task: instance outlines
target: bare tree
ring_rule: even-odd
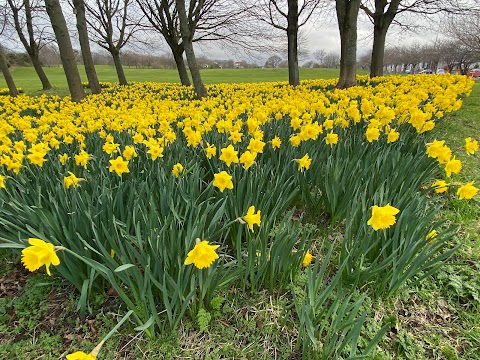
[[[66,23],[59,0],[44,0],[49,18],[54,31],[60,53],[60,55],[62,62],[72,100],[76,102],[82,100],[85,96],[79,72],[76,64],[75,55],[72,46],[71,41]]]
[[[137,0],[139,6],[152,28],[161,34],[170,48],[174,58],[181,83],[185,86],[189,86],[191,85],[187,70],[183,56],[184,50],[183,44],[181,40],[181,36],[178,19],[178,13],[175,2],[174,0]],[[194,27],[191,31],[195,31]]]
[[[369,17],[373,23],[374,27],[374,38],[372,52],[372,61],[370,71],[370,76],[373,77],[383,75],[385,45],[387,32],[391,24],[397,19],[399,14],[409,14],[409,20],[412,21],[412,16],[427,16],[440,13],[461,14],[470,13],[476,9],[474,3],[469,0],[362,0],[360,7]],[[397,24],[404,25],[400,21],[396,21]]]
[[[340,55],[336,52],[329,52],[327,53],[326,53],[321,64],[322,67],[329,68],[338,68],[340,65]]]
[[[133,0],[89,0],[85,2],[86,10],[88,15],[86,19],[92,34],[93,41],[106,50],[111,54],[117,74],[120,85],[127,85],[126,77],[121,63],[120,54],[121,49],[131,40],[135,33],[140,30],[140,20],[131,18],[131,13]]]
[[[84,0],[73,0],[74,11],[76,16],[76,23],[78,34],[81,50],[83,62],[85,69],[90,89],[92,93],[97,94],[101,92],[101,89],[94,65],[89,41],[88,32],[85,13],[85,5]]]
[[[249,10],[250,14],[259,20],[268,24],[278,30],[287,34],[287,55],[289,75],[289,84],[296,87],[300,81],[298,61],[299,35],[299,29],[306,24],[309,20],[321,7],[324,2],[323,0],[261,0],[255,2],[256,5]]]
[[[271,55],[266,61],[264,67],[267,68],[278,68],[282,62],[282,58],[277,55]]]
[[[356,67],[357,45],[357,24],[358,16],[361,0],[336,0],[336,12],[340,34],[341,46],[340,73],[339,80],[337,84],[337,88],[347,88],[356,85]]]
[[[203,83],[197,63],[193,46],[193,29],[195,28],[192,19],[196,18],[203,9],[205,2],[204,0],[193,0],[189,1],[188,16],[185,4],[185,0],[176,0],[176,4],[183,47],[186,55],[189,68],[192,78],[197,96],[200,99],[207,96],[207,91]]]
[[[30,58],[33,66],[42,84],[43,90],[51,89],[51,85],[42,67],[39,57],[39,52],[42,46],[48,43],[50,37],[49,28],[41,15],[45,11],[37,0],[7,0],[10,9],[14,27],[19,39],[24,47]]]
[[[445,31],[447,35],[456,40],[471,51],[480,54],[480,11],[479,13],[467,16],[453,16],[448,19],[447,24]]]

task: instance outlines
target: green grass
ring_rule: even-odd
[[[368,299],[364,305],[370,319],[365,330],[366,336],[373,335],[384,319],[394,319],[396,323],[371,359],[381,360],[394,359],[421,359],[480,360],[480,201],[478,195],[474,200],[444,202],[442,215],[459,226],[455,242],[463,245],[440,271],[417,286],[401,293],[398,297],[383,301]],[[227,358],[244,359],[295,358],[296,318],[287,305],[291,300],[277,294],[262,293],[254,298],[233,289],[221,295],[226,299],[201,332],[197,319],[185,319],[177,333],[166,333],[153,340],[135,333],[130,325],[123,326],[118,334],[109,340],[101,353],[101,359],[155,359],[196,358],[213,359]],[[76,300],[71,287],[53,282],[60,280],[40,274],[28,274],[19,263],[19,257],[0,250],[0,359],[58,359],[70,352],[80,350],[88,352],[114,325],[124,312],[114,298],[100,297],[93,302],[94,312],[88,319],[80,319],[75,311]],[[480,83],[477,83],[470,97],[466,99],[463,108],[453,114],[447,115],[437,128],[437,139],[444,139],[463,163],[463,170],[454,180],[463,182],[474,180],[476,185],[480,185],[480,170],[477,157],[467,156],[462,149],[465,137],[478,137],[480,133]],[[236,71],[244,82],[258,74],[257,80],[268,77],[272,81],[286,74],[276,70],[256,70],[205,70],[204,74],[211,74],[210,82],[220,81],[220,73],[234,82]],[[330,238],[340,230],[312,214],[306,214],[309,221],[318,226],[323,237]],[[163,70],[141,70],[131,69],[132,73],[169,74],[174,78],[175,73]],[[15,289],[14,293],[3,296],[2,286]],[[324,70],[309,69],[312,78]]]
[[[206,84],[223,83],[242,83],[277,81],[288,81],[288,70],[285,68],[277,69],[206,69],[201,71],[202,79]],[[174,83],[179,81],[177,70],[167,69],[138,69],[125,67],[125,73],[128,82],[137,82],[148,81]],[[41,93],[41,84],[32,66],[12,69],[12,75],[17,86],[21,88],[29,95],[37,95]],[[68,95],[68,90],[66,81],[62,66],[55,67],[44,67],[45,71],[54,89],[51,93],[59,93],[62,95]],[[302,80],[313,79],[327,79],[339,77],[339,69],[300,69],[300,75]],[[115,70],[112,66],[96,66],[98,79],[102,82],[118,82]],[[87,81],[83,66],[79,66],[80,73],[83,81]],[[0,77],[0,87],[7,87],[3,77]],[[359,71],[359,74],[366,74],[366,71]]]

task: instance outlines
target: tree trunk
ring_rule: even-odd
[[[50,84],[49,80],[44,71],[38,56],[38,51],[36,51],[35,54],[30,54],[29,52],[29,56],[32,62],[32,64],[42,84],[42,89],[44,90],[48,90],[52,88],[51,84]]]
[[[179,50],[176,50],[172,49],[172,51],[181,83],[184,86],[190,86],[191,84],[188,74],[184,59],[183,58],[183,51]]]
[[[298,0],[289,0],[288,3],[287,26],[288,54],[288,62],[289,80],[289,84],[294,87],[300,84],[300,79],[299,75],[298,58]]]
[[[336,88],[347,88],[356,85],[356,66],[357,44],[357,22],[360,3],[360,0],[336,0],[337,17],[339,25],[341,45],[340,76]]]
[[[18,90],[11,75],[3,50],[3,49],[0,48],[0,69],[2,72],[6,82],[9,90],[9,94],[12,96],[17,96],[18,94]]]
[[[383,76],[384,60],[385,47],[386,37],[388,26],[382,26],[374,25],[374,36],[372,53],[370,73],[371,78],[378,76]]]
[[[194,85],[195,91],[199,100],[207,95],[207,91],[202,81],[199,69],[197,64],[192,41],[192,34],[190,28],[189,20],[186,13],[185,4],[185,0],[176,0],[176,4],[178,13],[182,38],[182,43],[186,55],[187,61]]]
[[[120,85],[126,85],[128,84],[126,78],[121,62],[120,55],[119,51],[116,49],[110,52],[113,58],[114,64],[119,82]]]
[[[80,75],[78,70],[70,38],[63,13],[60,5],[59,0],[44,0],[45,2],[47,12],[54,31],[62,63],[66,77],[72,100],[73,101],[77,102],[83,99],[85,95],[81,81]]]
[[[84,66],[88,80],[90,89],[93,94],[97,94],[101,92],[101,88],[98,79],[92,57],[89,41],[86,21],[85,14],[85,7],[84,0],[73,0],[74,7],[76,16],[76,23],[82,55]]]
[[[375,0],[375,13],[373,13],[374,33],[374,38],[373,43],[370,76],[371,78],[383,75],[383,69],[386,35],[393,20],[398,13],[398,10],[401,0],[392,0],[389,2],[386,0]],[[387,10],[384,9],[388,6]]]

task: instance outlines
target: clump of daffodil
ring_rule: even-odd
[[[60,264],[60,261],[55,251],[63,249],[62,247],[56,247],[52,244],[36,238],[29,238],[27,242],[31,245],[22,250],[22,261],[26,269],[32,272],[37,270],[45,264],[47,274],[51,276],[50,269],[50,265],[56,266]]]
[[[256,213],[255,210],[255,206],[250,206],[247,211],[247,214],[242,217],[243,221],[248,224],[249,229],[253,232],[253,226],[255,225],[260,226],[261,222],[261,211],[259,210],[258,209]]]
[[[195,247],[187,254],[187,257],[184,262],[185,265],[189,265],[192,264],[199,269],[207,268],[211,266],[215,260],[219,258],[219,257],[215,250],[221,245],[209,245],[208,241],[204,240],[197,239]]]
[[[227,172],[223,171],[219,172],[221,173],[214,174],[214,178],[213,185],[218,188],[219,188],[222,193],[225,189],[233,189],[232,175],[231,177]]]
[[[372,209],[372,217],[368,220],[367,224],[371,226],[376,231],[382,229],[386,229],[390,227],[396,223],[395,215],[396,215],[401,211],[394,207],[389,204],[382,207],[375,205]]]

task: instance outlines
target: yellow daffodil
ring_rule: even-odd
[[[374,127],[369,127],[366,131],[366,135],[367,141],[371,143],[372,142],[378,140],[380,135],[380,131],[378,128]]]
[[[69,176],[64,177],[64,184],[66,188],[67,189],[71,187],[71,186],[76,187],[79,182],[79,180],[72,172],[68,172],[69,174]]]
[[[214,178],[213,185],[218,188],[219,188],[222,193],[226,188],[229,189],[233,189],[233,185],[232,178],[229,174],[224,171],[219,172],[221,173],[214,174]]]
[[[134,157],[137,157],[137,155],[136,151],[134,147],[130,145],[126,145],[124,150],[122,154],[124,158],[128,161]]]
[[[380,207],[376,205],[372,207],[372,217],[368,220],[367,224],[371,226],[376,231],[382,229],[386,229],[390,227],[396,223],[395,215],[396,215],[401,211],[394,207],[389,204],[385,205],[387,206]]]
[[[97,358],[93,356],[94,355],[83,353],[85,352],[77,351],[77,352],[67,355],[66,358],[68,360],[94,360]]]
[[[0,176],[0,188],[5,188],[5,176],[1,175]]]
[[[313,256],[308,250],[305,255],[302,263],[303,267],[306,267],[311,264],[311,263],[313,259]]]
[[[248,210],[246,215],[244,215],[242,219],[248,224],[249,229],[253,232],[253,225],[255,224],[260,227],[261,221],[261,213],[259,209],[255,214],[255,208],[254,206],[250,206]]]
[[[432,186],[435,190],[436,193],[443,193],[447,191],[448,189],[448,184],[443,180],[438,180],[432,184]]]
[[[207,268],[211,266],[215,260],[219,258],[219,257],[215,250],[219,248],[220,245],[209,245],[208,241],[204,240],[198,242],[195,246],[187,255],[187,257],[184,262],[185,265],[189,265],[192,264],[199,269]]]
[[[395,142],[399,139],[400,133],[397,131],[393,129],[392,129],[388,132],[387,139],[387,143],[391,143]]]
[[[216,156],[216,147],[213,145],[207,143],[207,147],[205,148],[205,152],[208,159],[212,158],[212,156]]]
[[[249,152],[256,153],[263,153],[263,149],[265,145],[266,144],[262,141],[254,138],[252,140],[251,138],[248,146],[247,148],[251,151]]]
[[[89,154],[83,150],[80,153],[74,156],[75,162],[77,166],[82,166],[85,168],[86,168],[88,160],[89,160],[91,159],[91,155]]]
[[[433,241],[438,235],[437,231],[434,228],[433,230],[429,232],[426,236],[426,240]]]
[[[465,140],[465,150],[467,154],[472,155],[477,151],[478,151],[479,146],[477,140],[473,140],[471,137],[467,137]]]
[[[238,152],[234,149],[233,145],[229,145],[228,147],[224,148],[221,149],[221,155],[219,159],[225,162],[227,166],[229,166],[233,163],[238,163],[239,161],[238,156]]]
[[[183,171],[183,165],[179,163],[176,163],[173,167],[172,171],[172,175],[178,178]]]
[[[306,154],[305,156],[300,159],[295,159],[295,160],[298,164],[298,169],[299,171],[308,170],[311,164],[312,159]]]
[[[479,189],[474,186],[473,185],[473,181],[462,186],[457,190],[457,194],[459,197],[459,199],[466,199],[468,200],[473,198],[478,193]]]
[[[281,148],[280,147],[282,142],[281,142],[280,138],[276,136],[277,137],[274,137],[271,141],[271,145],[273,149]]]
[[[452,159],[446,163],[445,168],[446,176],[449,177],[453,174],[457,174],[461,171],[462,167],[462,165],[461,161],[454,158]]]
[[[160,158],[163,157],[163,151],[164,149],[158,145],[154,145],[150,147],[150,149],[146,152],[149,154],[150,154],[152,160],[155,160],[160,157]]]
[[[330,132],[326,135],[325,142],[326,144],[332,146],[338,143],[338,134],[332,133],[334,132]]]
[[[63,166],[69,158],[67,154],[65,153],[61,155],[59,155],[59,161]]]
[[[256,153],[251,153],[251,152],[247,150],[247,151],[243,153],[240,157],[240,163],[243,164],[244,168],[247,169],[253,165],[255,161],[256,155]]]
[[[60,264],[60,261],[55,251],[54,245],[46,242],[40,239],[34,238],[29,238],[28,242],[31,246],[27,247],[22,250],[22,261],[24,265],[28,270],[32,272],[39,269],[41,266],[45,265],[47,274],[51,275],[49,267],[52,265],[56,266]]]
[[[128,165],[128,161],[123,160],[123,157],[119,156],[115,159],[111,160],[109,160],[110,164],[109,170],[110,172],[115,171],[118,176],[120,176],[124,173],[129,173]]]
[[[45,157],[46,153],[42,152],[34,152],[30,154],[27,157],[31,163],[40,166],[41,168],[46,160]]]

